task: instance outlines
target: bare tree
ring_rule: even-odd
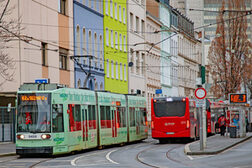
[[[246,16],[252,13],[250,11],[246,11],[245,3],[244,0],[228,0],[227,4],[225,4],[225,0],[223,0],[219,15],[217,18],[217,22],[216,37],[212,42],[210,47],[208,56],[209,58],[210,71],[213,80],[213,84],[211,90],[217,98],[224,97],[226,100],[228,97],[228,93],[235,93],[241,89],[242,84],[247,84],[252,74],[252,59],[249,55],[249,49],[250,43],[246,34],[247,30],[247,20]],[[224,10],[226,6],[228,9]]]
[[[9,56],[7,52],[8,48],[11,48],[10,41],[11,41],[18,38],[12,34],[18,34],[19,28],[20,28],[18,23],[19,19],[14,19],[10,17],[11,14],[15,7],[10,7],[9,2],[11,1],[9,0],[0,0],[0,89],[3,84],[7,81],[13,81],[14,72],[15,66],[13,59]]]

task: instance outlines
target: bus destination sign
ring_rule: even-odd
[[[245,94],[239,94],[231,93],[230,92],[229,97],[230,104],[239,103],[247,103],[247,95]]]

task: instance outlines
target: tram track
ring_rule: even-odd
[[[36,168],[34,167],[40,164],[48,161],[54,159],[52,158],[47,158],[49,159],[42,160],[33,164],[28,167],[31,168]]]
[[[140,155],[148,150],[149,150],[156,147],[157,146],[154,146],[147,148],[137,153],[136,160],[141,163],[147,166],[155,168],[160,168],[158,166],[152,165],[148,163],[143,161],[140,159]]]
[[[159,166],[149,163],[145,162],[142,158],[141,160],[141,155],[146,152],[150,150],[155,150],[156,147],[157,149],[163,147],[159,145],[157,146],[153,146],[145,149],[139,152],[138,153],[136,157],[136,160],[141,163],[149,167],[158,168],[162,167],[164,166]],[[167,156],[165,157],[169,160],[184,166],[191,166],[187,164],[186,164],[179,160],[177,160],[170,156],[170,154],[172,151],[177,149],[181,147],[181,145],[177,145],[173,147],[168,150],[165,155]]]

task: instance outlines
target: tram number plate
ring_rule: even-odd
[[[41,137],[36,134],[27,134],[29,135],[25,135],[25,139],[41,139],[39,138]]]

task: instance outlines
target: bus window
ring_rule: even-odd
[[[52,128],[53,132],[64,132],[63,116],[63,105],[61,104],[53,104],[52,107]]]
[[[187,102],[179,101],[173,101],[169,102],[165,101],[161,101],[161,102],[154,103],[154,110],[156,117],[163,117],[176,116],[181,117],[185,115],[186,103]]]
[[[136,126],[135,119],[136,121],[135,114],[135,108],[133,107],[129,107],[130,117],[130,125],[131,127]]]
[[[95,109],[95,105],[88,105],[88,114],[89,118],[88,121],[89,125],[89,129],[96,129],[96,116]]]

